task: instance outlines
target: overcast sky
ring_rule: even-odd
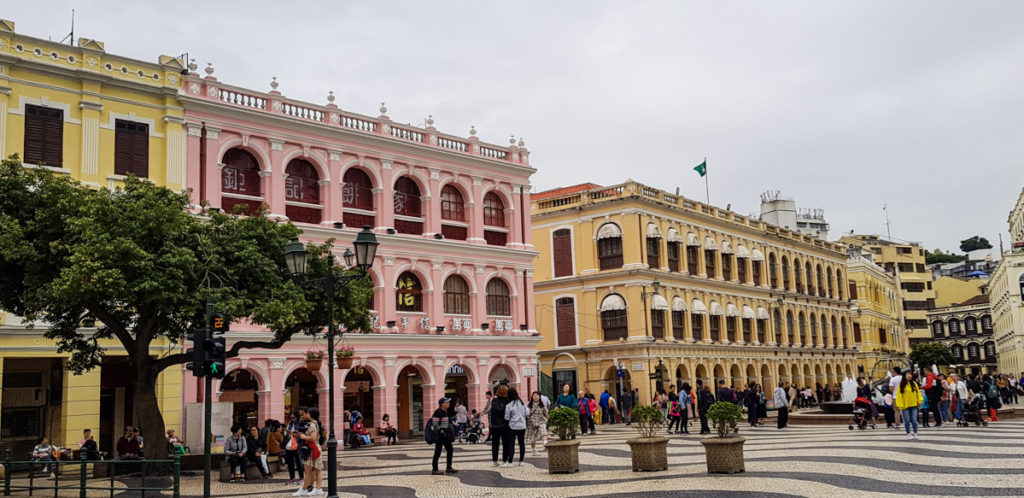
[[[264,91],[276,75],[283,95],[322,104],[332,89],[341,108],[375,116],[381,101],[387,102],[392,120],[420,124],[431,113],[441,131],[466,136],[474,124],[483,140],[506,145],[510,133],[525,139],[537,172],[532,181],[537,191],[587,181],[608,185],[630,178],[703,201],[704,183],[692,169],[707,155],[712,203],[747,215],[758,210],[760,193],[777,188],[801,207],[824,209],[835,239],[848,230],[885,234],[884,204],[888,204],[894,237],[922,242],[929,248],[957,249],[962,238],[978,233],[996,243],[1024,182],[1024,2],[1000,1],[609,2],[595,1],[224,2],[185,1],[172,2],[8,1],[0,16],[15,21],[21,34],[59,39],[68,31],[71,7],[77,9],[76,35],[105,41],[107,51],[149,61],[187,51],[201,66],[213,62],[220,81]]]

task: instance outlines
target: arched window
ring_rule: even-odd
[[[962,361],[964,358],[964,351],[962,346],[958,344],[954,344],[950,348],[953,355],[956,360]]]
[[[991,360],[995,359],[996,357],[995,343],[990,341],[984,344],[985,355],[986,359]]]
[[[845,347],[846,343],[847,324],[846,320],[840,320],[841,333],[840,336],[840,346]],[[856,330],[857,325],[855,324],[854,328],[855,334],[857,329]],[[854,342],[860,342],[856,337]],[[851,348],[854,344],[850,344]]]
[[[458,188],[450,184],[444,186],[441,191],[441,217],[446,220],[461,221],[465,221],[464,208],[465,203],[462,195]]]
[[[786,343],[791,346],[795,344],[794,339],[794,319],[793,315],[791,311],[787,311],[786,316],[787,321],[786,326]]]
[[[661,233],[657,225],[653,223],[649,223],[647,226],[646,236],[646,249],[647,263],[649,268],[660,268],[660,257]]]
[[[423,312],[423,304],[422,287],[419,279],[413,272],[405,272],[400,275],[396,285],[396,310],[402,312]]]
[[[262,205],[262,195],[260,183],[260,166],[255,157],[247,151],[240,149],[230,149],[224,156],[223,161],[224,167],[222,171],[222,206],[225,212],[232,213],[236,212],[235,205],[245,206],[245,212],[252,213]],[[249,197],[255,197],[260,199],[254,199]]]
[[[627,315],[626,304],[623,298],[616,294],[612,294],[604,298],[600,308],[602,328],[605,341],[610,341],[624,339],[628,336]]]
[[[618,225],[611,223],[606,223],[598,230],[597,241],[598,248],[599,264],[600,270],[614,269],[621,268],[623,264],[622,232]]]
[[[835,273],[836,277],[836,297],[839,299],[844,299],[844,293],[845,291],[844,286],[844,282],[842,276],[841,270],[837,269]]]
[[[400,219],[401,216],[416,218],[422,217],[420,191],[419,187],[413,179],[409,177],[401,177],[396,182],[393,194],[394,212],[396,216],[395,223],[395,230],[400,233],[413,234],[422,234],[423,224],[421,220],[407,219]]]
[[[980,360],[980,350],[979,345],[975,343],[970,343],[967,348],[968,354],[968,361],[975,361]]]
[[[944,337],[944,330],[943,323],[938,320],[932,322],[932,329],[933,337],[940,338]]]
[[[343,179],[342,200],[344,209],[343,218],[344,225],[351,227],[375,226],[375,221],[373,199],[373,186],[370,177],[363,171],[357,168],[351,168],[345,172]],[[362,212],[352,212],[357,209]]]
[[[705,268],[705,273],[708,278],[715,278],[717,275],[716,254],[718,251],[718,246],[712,237],[706,237],[704,246]]]
[[[833,275],[831,271],[827,269],[827,297],[832,298],[835,296],[834,291],[834,286]]]
[[[502,227],[506,226],[505,222],[504,211],[505,207],[503,202],[499,196],[493,192],[488,192],[484,197],[483,206],[484,224],[489,226]]]
[[[811,293],[816,293],[820,298],[826,295],[824,276],[822,269],[822,267],[819,263],[816,267],[816,279],[815,284],[816,288],[816,292]]]
[[[319,205],[320,178],[316,169],[310,162],[302,159],[292,159],[286,169],[285,189],[286,209],[286,216],[294,222],[299,222],[319,224],[322,219],[321,209],[308,206],[296,205],[292,203],[314,204]]]
[[[950,319],[948,322],[949,332],[951,337],[963,335],[961,331],[960,322],[958,319]]]
[[[810,314],[810,327],[809,342],[804,344],[810,346],[817,344],[818,340],[818,331],[817,320],[814,314]]]
[[[486,284],[486,307],[487,315],[492,316],[511,316],[510,297],[509,287],[501,278],[493,278]]]
[[[791,269],[790,267],[788,258],[783,255],[781,259],[782,269],[783,289],[789,291],[787,290],[792,290],[790,276]]]
[[[444,312],[448,314],[470,315],[470,306],[469,287],[465,279],[458,275],[451,275],[445,280],[444,287]]]
[[[812,273],[812,267],[809,261],[805,263],[804,276],[806,283],[807,294],[812,295],[816,294],[816,290],[814,288],[815,284],[813,280],[814,276]]]
[[[770,287],[774,288],[778,288],[778,282],[777,275],[778,273],[777,262],[774,254],[769,254],[769,273]]]
[[[983,315],[981,318],[981,326],[983,334],[992,334],[992,324],[990,315]]]
[[[777,344],[781,345],[782,341],[780,340],[783,333],[781,313],[777,310],[774,310],[773,317],[774,318],[773,323],[775,339]]]
[[[803,312],[799,312],[798,319],[799,333],[797,337],[799,341],[801,341],[803,346],[806,347],[812,343],[808,340],[809,338],[807,334],[807,326],[806,317]]]
[[[973,317],[968,317],[964,319],[964,327],[966,335],[975,335],[978,333],[977,326],[977,320]]]

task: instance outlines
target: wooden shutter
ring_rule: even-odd
[[[48,166],[58,167],[62,166],[63,128],[63,110],[48,108],[38,106],[26,105],[25,114],[25,163],[42,163]]]
[[[857,292],[857,286],[856,282],[851,281],[850,283],[849,281],[849,299],[854,300],[858,299]]]
[[[860,344],[858,343],[862,342],[860,324],[854,322],[853,326],[854,336],[854,342]]]
[[[572,254],[571,233],[569,229],[562,229],[554,231],[552,239],[552,246],[554,265],[554,276],[557,277],[569,276],[573,274],[572,265]]]
[[[115,120],[115,174],[123,175],[132,174],[140,178],[147,178],[149,158],[148,153],[149,137],[147,124],[121,120]]]
[[[576,346],[576,341],[574,300],[571,298],[561,298],[556,301],[556,324],[557,346],[561,347],[568,346]]]

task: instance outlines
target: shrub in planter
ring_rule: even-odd
[[[710,473],[731,473],[744,472],[743,445],[745,439],[737,436],[729,437],[738,432],[737,422],[742,419],[742,411],[738,405],[728,402],[716,402],[709,407],[707,414],[719,437],[704,438],[701,442],[705,448],[708,471]]]
[[[545,447],[548,454],[548,461],[549,473],[574,473],[579,471],[578,447],[580,443],[574,438],[579,429],[579,415],[577,411],[568,407],[561,407],[550,411],[547,425],[548,431],[558,437],[559,441],[549,442]]]
[[[659,409],[651,405],[640,405],[632,409],[631,420],[632,425],[641,437],[627,440],[631,450],[632,458],[632,467],[634,471],[655,471],[667,469],[667,446],[668,438],[663,436],[655,437],[655,433],[665,425],[665,417]]]

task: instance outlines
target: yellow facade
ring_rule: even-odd
[[[0,19],[0,158],[16,154],[25,162],[26,106],[60,111],[60,164],[24,164],[28,167],[44,167],[96,187],[115,187],[125,178],[115,173],[114,158],[118,148],[115,129],[118,121],[143,124],[148,135],[146,177],[153,182],[178,190],[185,185],[185,140],[182,110],[176,99],[181,80],[182,60],[162,55],[158,63],[142,62],[106,53],[102,42],[81,38],[74,47],[16,33],[13,22]],[[26,327],[19,318],[0,312],[0,379],[4,388],[0,403],[0,446],[18,451],[30,450],[36,437],[45,434],[56,444],[76,446],[85,427],[91,429],[101,448],[107,449],[122,430],[114,425],[128,422],[125,408],[131,385],[105,388],[125,380],[114,371],[103,373],[106,368],[123,367],[124,351],[117,342],[109,342],[104,365],[77,377],[64,370],[66,355],[57,353],[54,341],[43,338],[44,324]],[[164,371],[156,387],[160,405],[167,427],[181,426],[181,370]],[[157,344],[151,352],[155,355],[170,354],[167,344]]]
[[[1003,253],[1000,261],[992,273],[988,287],[988,295],[991,307],[998,362],[999,372],[1016,373],[1024,372],[1024,190],[1022,190],[1007,218],[1011,240],[1011,249]]]
[[[870,255],[861,253],[859,249],[852,248],[849,258],[849,279],[856,287],[855,303],[857,307],[854,320],[854,328],[855,336],[859,336],[859,347],[858,362],[866,377],[879,379],[889,367],[891,361],[902,361],[909,352],[909,338],[903,330],[903,309],[898,276],[887,272],[873,262]]]
[[[862,248],[866,252],[870,252],[875,262],[887,271],[898,274],[900,281],[900,294],[903,301],[904,327],[912,343],[928,341],[930,337],[927,318],[927,311],[935,307],[936,293],[933,287],[932,273],[926,268],[924,249],[917,243],[899,243],[884,239],[876,235],[850,235],[841,238],[840,243]]]
[[[856,373],[856,356],[847,283],[846,255],[844,247],[629,181],[613,187],[568,188],[534,195],[532,203],[533,243],[540,254],[535,265],[535,303],[542,340],[538,347],[542,371],[558,386],[565,381],[595,393],[637,389],[640,402],[649,402],[654,391],[665,387],[648,379],[660,366],[669,384],[724,381],[735,388],[754,381],[761,384],[769,397],[780,380],[801,385],[834,384]],[[616,243],[621,249],[621,258],[612,257]]]
[[[936,295],[935,302],[935,307],[940,308],[957,305],[966,301],[974,297],[985,293],[989,279],[970,278],[946,276],[942,276],[934,279],[933,286]]]

